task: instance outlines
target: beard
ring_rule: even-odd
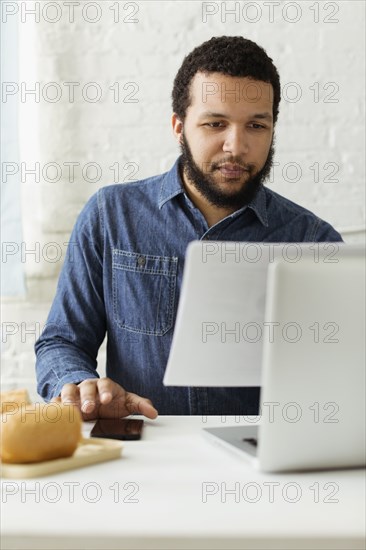
[[[274,152],[274,139],[272,141],[268,155],[264,165],[261,170],[256,172],[253,164],[243,162],[243,160],[237,157],[227,157],[216,163],[207,163],[207,171],[203,172],[195,162],[187,140],[184,133],[180,144],[181,154],[181,163],[184,173],[200,194],[212,205],[221,208],[228,208],[237,210],[248,204],[254,199],[263,183],[269,174],[273,164]],[[215,171],[220,175],[219,168],[224,162],[237,164],[246,170],[247,179],[241,189],[236,192],[226,192],[220,188],[213,175]]]

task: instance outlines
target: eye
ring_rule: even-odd
[[[224,126],[225,125],[221,122],[210,122],[208,123],[204,123],[204,127],[205,126],[212,128],[220,128]]]
[[[249,126],[254,129],[258,130],[261,129],[265,129],[266,127],[264,125],[257,123],[251,123]]]

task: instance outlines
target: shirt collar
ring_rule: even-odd
[[[248,205],[237,211],[232,214],[232,217],[235,217],[241,213],[247,209],[245,208],[250,208],[254,212],[261,223],[266,227],[268,227],[269,223],[268,224],[267,208],[266,193],[265,189],[262,184],[259,190],[255,197]]]
[[[173,166],[170,171],[165,174],[162,180],[160,190],[158,202],[159,209],[161,209],[164,204],[179,194],[184,193],[184,188],[183,183],[181,179],[179,168],[180,162],[180,156],[178,158]]]
[[[161,209],[164,204],[179,194],[183,194],[185,192],[179,169],[180,163],[180,158],[179,156],[170,171],[165,174],[162,180],[160,190],[158,202],[159,209]],[[266,199],[266,193],[262,184],[255,198],[247,205],[232,214],[231,217],[235,218],[242,214],[249,207],[256,215],[261,223],[266,227],[268,227],[268,221]]]

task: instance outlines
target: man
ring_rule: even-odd
[[[263,49],[254,43],[241,37],[215,37],[193,50],[184,60],[174,82],[172,127],[182,153],[170,172],[130,184],[119,184],[100,189],[87,203],[76,223],[46,327],[36,344],[38,391],[47,400],[55,398],[78,404],[85,418],[124,416],[136,412],[153,419],[160,414],[257,414],[259,405],[259,388],[204,388],[164,387],[162,381],[169,353],[181,284],[186,246],[194,239],[265,242],[299,242],[342,241],[341,237],[331,226],[308,211],[264,187],[263,183],[272,166],[274,131],[280,100],[280,82],[277,70]],[[96,370],[96,355],[107,332],[107,378],[99,379]]]

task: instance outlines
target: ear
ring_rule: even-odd
[[[183,132],[183,122],[179,119],[177,114],[173,112],[172,117],[172,126],[174,135],[178,142],[180,143],[182,138]]]

